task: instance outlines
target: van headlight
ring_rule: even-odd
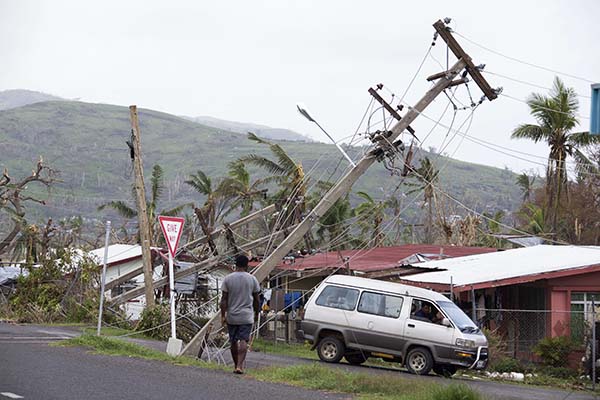
[[[475,348],[476,346],[475,341],[473,340],[464,339],[460,338],[457,338],[456,341],[456,345],[461,347],[470,348]]]

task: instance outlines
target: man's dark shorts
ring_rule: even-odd
[[[251,332],[253,324],[249,324],[235,325],[227,324],[228,329],[229,337],[231,343],[235,343],[240,340],[244,341],[249,342]]]

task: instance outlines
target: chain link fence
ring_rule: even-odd
[[[542,310],[486,309],[479,308],[468,310],[468,314],[486,334],[490,342],[491,362],[493,367],[494,359],[511,358],[527,365],[542,365],[554,368],[568,368],[593,378],[596,374],[595,368],[596,364],[590,360],[599,358],[598,352],[600,335],[600,319],[595,306],[573,307],[571,311]]]

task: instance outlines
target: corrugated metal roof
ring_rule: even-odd
[[[445,271],[425,272],[404,277],[402,281],[436,284],[450,284],[451,276],[454,286],[462,286],[503,280],[581,268],[600,264],[600,246],[563,246],[539,245],[530,247],[514,249],[484,254],[479,254],[456,258],[441,260],[430,261],[420,264],[419,267],[443,269]]]
[[[137,257],[142,257],[142,250],[140,245],[114,244],[108,246],[108,264],[110,264]],[[104,257],[104,247],[90,251],[90,255],[94,257],[99,264],[103,263]]]
[[[403,259],[416,254],[425,254],[430,257],[437,256],[441,258],[446,257],[454,257],[493,252],[498,250],[494,248],[450,246],[412,244],[408,245],[385,247],[380,247],[371,249],[359,250],[341,250],[342,257],[349,257],[350,269],[357,271],[372,271],[383,270],[398,267]],[[295,258],[294,262],[286,261],[282,262],[276,267],[281,270],[298,270],[332,268],[336,268],[343,265],[338,252],[334,252],[320,253],[302,258]],[[423,265],[419,263],[419,267]]]

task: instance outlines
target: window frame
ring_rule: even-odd
[[[421,308],[423,302],[427,302],[431,306],[432,310],[437,310],[441,314],[443,318],[450,320],[446,314],[442,310],[434,301],[417,297],[412,297],[411,307],[411,311],[408,318],[414,321],[418,321],[428,323],[435,325],[442,325],[432,321],[426,318],[420,317],[415,317],[415,313],[419,310],[417,309],[414,314],[412,311],[412,307],[415,301],[421,302]]]
[[[315,300],[315,305],[345,311],[352,311],[356,310],[359,300],[361,291],[359,289],[336,285],[332,284],[328,284],[319,294]],[[349,309],[341,307],[337,307],[327,304],[319,304],[319,299],[325,294],[326,290],[331,287],[338,289],[342,289],[357,293],[354,303],[353,307]]]
[[[364,314],[373,315],[388,318],[395,319],[399,319],[402,312],[402,308],[404,307],[405,298],[399,295],[395,295],[367,290],[363,290],[360,294],[356,307],[357,312]],[[399,311],[397,316],[390,316],[383,314],[367,312],[368,311],[361,311],[359,308],[363,297],[366,293],[369,294],[373,294],[383,296],[387,296],[401,299],[401,303]]]

